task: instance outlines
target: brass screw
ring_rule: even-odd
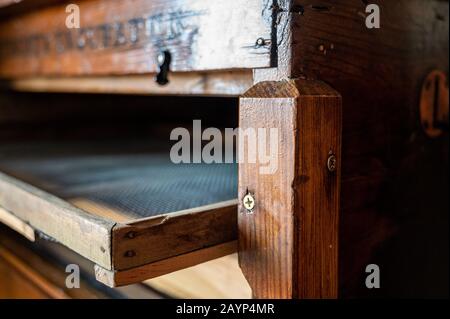
[[[248,212],[249,213],[253,213],[253,212],[255,205],[255,200],[252,194],[250,193],[248,193],[248,194],[244,196],[243,201],[242,200],[243,205]]]
[[[337,163],[337,159],[335,155],[333,154],[329,156],[327,162],[327,166],[329,171],[332,172],[336,171]]]

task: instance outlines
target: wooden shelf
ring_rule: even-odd
[[[204,73],[195,72],[179,73],[173,73],[169,74],[169,84],[162,86],[155,82],[155,74],[116,76],[55,77],[34,77],[15,79],[1,82],[1,87],[5,89],[10,89],[15,91],[30,92],[78,93],[103,93],[126,94],[153,95],[186,95],[209,96],[240,96],[253,85],[253,76],[251,70],[237,70],[233,71],[212,72]]]
[[[63,244],[96,264],[98,279],[111,286],[124,285],[140,281],[174,271],[235,252],[236,227],[237,167],[233,164],[183,164],[177,165],[172,163],[167,152],[155,142],[125,141],[111,143],[107,142],[78,142],[55,144],[43,143],[6,145],[0,146],[0,207],[2,211]]]

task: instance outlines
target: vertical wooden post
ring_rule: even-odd
[[[238,222],[239,226],[239,263],[252,289],[255,298],[337,298],[338,288],[338,230],[341,135],[341,97],[337,92],[322,82],[302,80],[288,80],[276,82],[259,82],[240,98],[240,128],[244,130],[250,128],[278,128],[278,168],[274,174],[261,174],[260,168],[265,165],[259,162],[251,163],[244,161],[239,165],[239,191],[240,201]],[[256,199],[253,211],[248,211],[241,201],[248,192]]]

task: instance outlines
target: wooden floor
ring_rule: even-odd
[[[107,217],[119,222],[125,222],[132,219],[148,217],[200,207],[236,199],[237,195],[237,166],[233,164],[172,164],[168,153],[162,150],[156,143],[142,142],[119,141],[114,143],[102,142],[68,143],[54,144],[45,143],[33,144],[19,144],[0,147],[0,171],[13,176],[61,198],[89,212]]]

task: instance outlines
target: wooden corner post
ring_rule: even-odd
[[[322,82],[303,80],[287,80],[276,82],[259,82],[240,98],[240,139],[246,154],[240,153],[239,176],[239,260],[240,266],[252,289],[255,298],[336,298],[338,293],[338,230],[341,154],[341,97],[335,90]],[[253,129],[257,134],[257,145],[250,145],[250,133]],[[256,161],[252,161],[252,146],[256,156]]]

